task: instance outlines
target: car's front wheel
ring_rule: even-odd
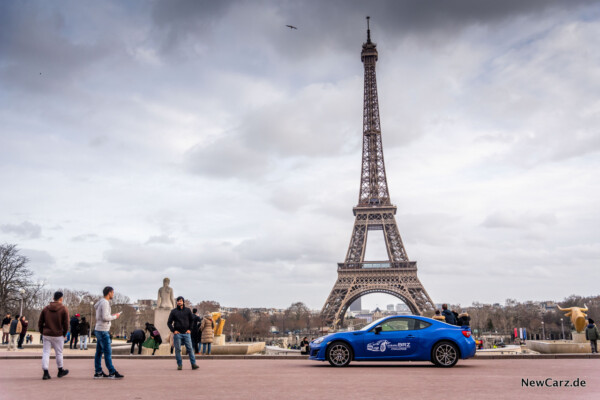
[[[459,357],[459,353],[458,349],[456,345],[450,342],[445,341],[436,344],[433,348],[432,353],[432,357],[431,361],[437,366],[446,368],[453,367],[458,361]]]
[[[350,362],[352,357],[352,350],[348,344],[341,342],[333,342],[327,350],[327,359],[330,364],[335,367],[343,367],[348,366]]]

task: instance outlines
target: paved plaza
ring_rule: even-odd
[[[0,399],[129,399],[253,399],[431,399],[582,399],[598,398],[600,391],[599,359],[467,360],[450,369],[435,368],[429,363],[354,363],[347,369],[333,369],[328,364],[304,360],[199,360],[200,370],[192,371],[188,363],[184,364],[184,371],[177,371],[174,360],[156,360],[122,359],[115,360],[115,365],[126,377],[122,381],[93,380],[93,359],[66,359],[65,366],[71,371],[67,377],[57,380],[55,365],[51,367],[52,381],[41,381],[40,359],[4,360],[0,361]],[[522,379],[548,380],[556,381],[581,379],[586,381],[586,387],[522,387]]]

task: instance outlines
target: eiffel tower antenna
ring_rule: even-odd
[[[353,209],[355,221],[345,261],[338,264],[338,278],[321,312],[324,321],[336,327],[343,322],[344,315],[351,304],[360,297],[370,293],[386,293],[397,297],[405,303],[414,314],[421,315],[426,311],[435,308],[434,304],[418,278],[416,262],[409,260],[398,229],[395,218],[397,207],[390,202],[383,152],[376,78],[376,63],[378,59],[377,45],[371,42],[370,31],[370,17],[367,16],[367,41],[362,46],[361,59],[364,65],[363,151],[358,204]],[[388,259],[384,261],[365,261],[365,254],[368,232],[377,230],[383,231]]]

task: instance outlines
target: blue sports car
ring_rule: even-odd
[[[335,333],[318,338],[310,343],[310,359],[322,361],[327,360],[332,366],[339,367],[347,366],[352,360],[361,361],[430,361],[440,367],[452,367],[461,359],[467,359],[474,356],[476,349],[475,341],[471,336],[471,329],[467,326],[456,326],[421,316],[389,316],[375,321],[358,331],[343,332]]]

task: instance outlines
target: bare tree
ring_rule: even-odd
[[[27,265],[29,261],[27,257],[20,255],[16,244],[4,244],[0,245],[0,308],[5,312],[18,310],[19,305],[22,298],[19,292],[22,289],[26,291],[31,284],[33,274]]]
[[[218,311],[220,309],[220,305],[219,302],[213,301],[203,301],[198,304],[197,304],[195,308],[197,308],[199,313],[199,315],[203,316],[207,313],[214,312]]]

